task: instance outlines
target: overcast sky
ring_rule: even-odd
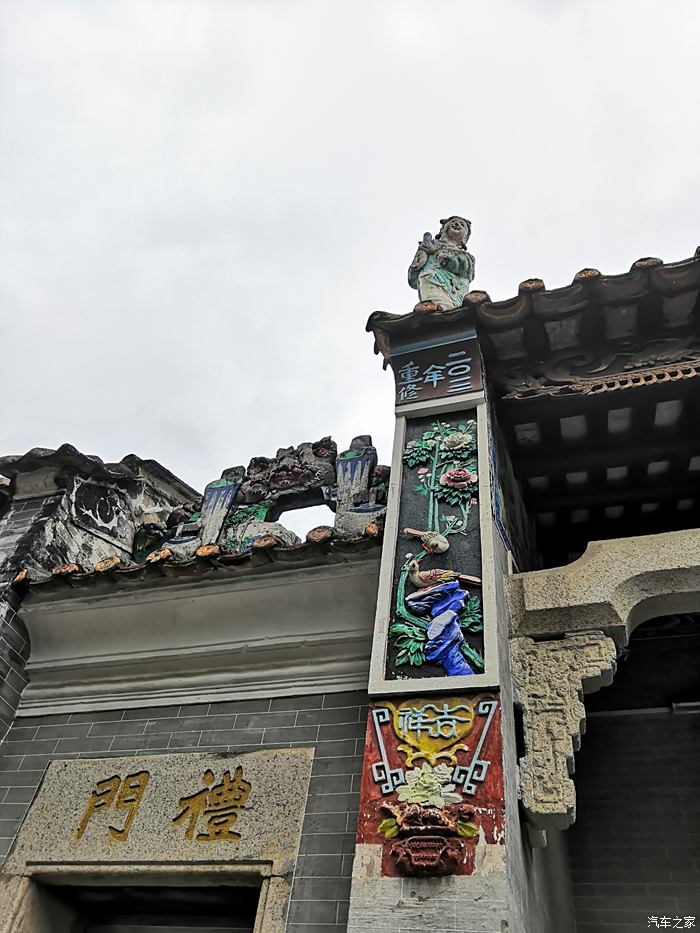
[[[393,429],[392,380],[374,353],[364,323],[372,310],[408,312],[418,298],[405,281],[417,240],[451,212],[472,219],[477,286],[496,299],[515,295],[520,280],[537,275],[550,287],[565,285],[585,265],[616,274],[647,254],[671,261],[689,257],[700,243],[700,127],[698,117],[700,10],[697,0],[528,2],[283,0],[71,0],[0,0],[0,454],[68,443],[112,461],[132,452],[158,460],[199,489],[228,466],[330,433],[344,450],[354,434],[372,433],[382,461],[388,463]]]

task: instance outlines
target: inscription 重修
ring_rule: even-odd
[[[431,361],[425,366],[425,353],[418,353],[408,359],[396,368],[396,382],[397,404],[420,400],[424,398],[456,394],[473,391],[479,388],[481,383],[478,363],[473,355],[462,349],[447,353],[441,362]]]

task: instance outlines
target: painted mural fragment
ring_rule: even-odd
[[[450,422],[421,418],[407,422],[407,440],[403,454],[403,479],[399,519],[400,537],[396,556],[386,675],[392,679],[425,677],[463,676],[484,672],[481,587],[481,558],[477,501],[478,481],[476,423],[473,418]]]
[[[374,702],[369,710],[358,829],[358,843],[382,844],[382,873],[386,876],[472,874],[478,844],[502,844],[504,823],[499,700],[493,693],[468,697],[450,696]]]

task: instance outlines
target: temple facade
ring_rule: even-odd
[[[231,467],[199,493],[156,462],[131,455],[109,464],[66,445],[0,460],[0,933],[409,933],[620,933],[650,928],[691,929],[700,913],[700,427],[700,254],[676,263],[643,258],[619,276],[584,268],[567,287],[548,290],[538,278],[522,282],[514,299],[495,302],[471,286],[470,222],[453,216],[420,242],[408,276],[420,299],[409,314],[372,313],[366,326],[396,386],[396,430],[390,465],[381,466],[370,436],[355,437],[340,450],[330,435]],[[300,538],[285,526],[285,512],[328,505],[334,521]]]

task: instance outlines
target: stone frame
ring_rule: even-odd
[[[0,933],[45,933],[39,918],[44,898],[35,882],[71,885],[106,883],[162,884],[165,878],[176,884],[218,883],[224,885],[254,883],[261,891],[254,933],[279,933],[284,929],[293,876],[297,862],[314,752],[310,747],[256,750],[239,754],[211,752],[52,760],[0,873]],[[205,832],[194,835],[202,823],[191,822],[186,832],[180,817],[173,819],[185,802],[201,795],[190,793],[211,785],[215,777],[234,770],[234,779],[249,785],[239,789],[239,804],[229,802],[222,810],[235,810],[233,842]],[[88,806],[97,786],[112,771],[121,783],[123,774],[146,778],[139,786],[141,793],[121,801],[113,794],[101,808]],[[209,801],[207,811],[192,809],[189,816],[222,811]],[[123,829],[108,828],[117,813],[116,823]],[[203,837],[208,847],[197,846]],[[34,910],[35,921],[26,916]]]
[[[26,871],[23,875],[4,876],[0,896],[0,933],[43,933],[35,919],[38,908],[36,886],[37,882],[57,887],[70,885],[111,884],[131,883],[145,886],[159,884],[179,884],[194,887],[207,883],[234,885],[250,884],[261,888],[253,933],[279,933],[284,929],[291,885],[287,878],[271,875],[272,865],[268,862],[240,864],[221,863],[216,868],[209,864],[195,864],[183,862],[142,865],[131,863],[86,863],[78,865],[74,863],[36,863],[26,865]]]
[[[497,688],[499,683],[499,662],[496,635],[497,608],[492,570],[494,563],[494,528],[492,520],[490,486],[490,464],[487,407],[483,391],[448,399],[402,406],[396,409],[396,422],[387,508],[387,522],[385,527],[371,658],[369,689],[370,696],[391,696],[412,693],[471,692]],[[477,422],[479,489],[479,509],[482,561],[484,632],[484,673],[467,676],[452,676],[394,680],[385,678],[385,669],[388,633],[391,616],[391,600],[398,534],[402,468],[407,418],[445,414],[455,414],[473,408]]]

